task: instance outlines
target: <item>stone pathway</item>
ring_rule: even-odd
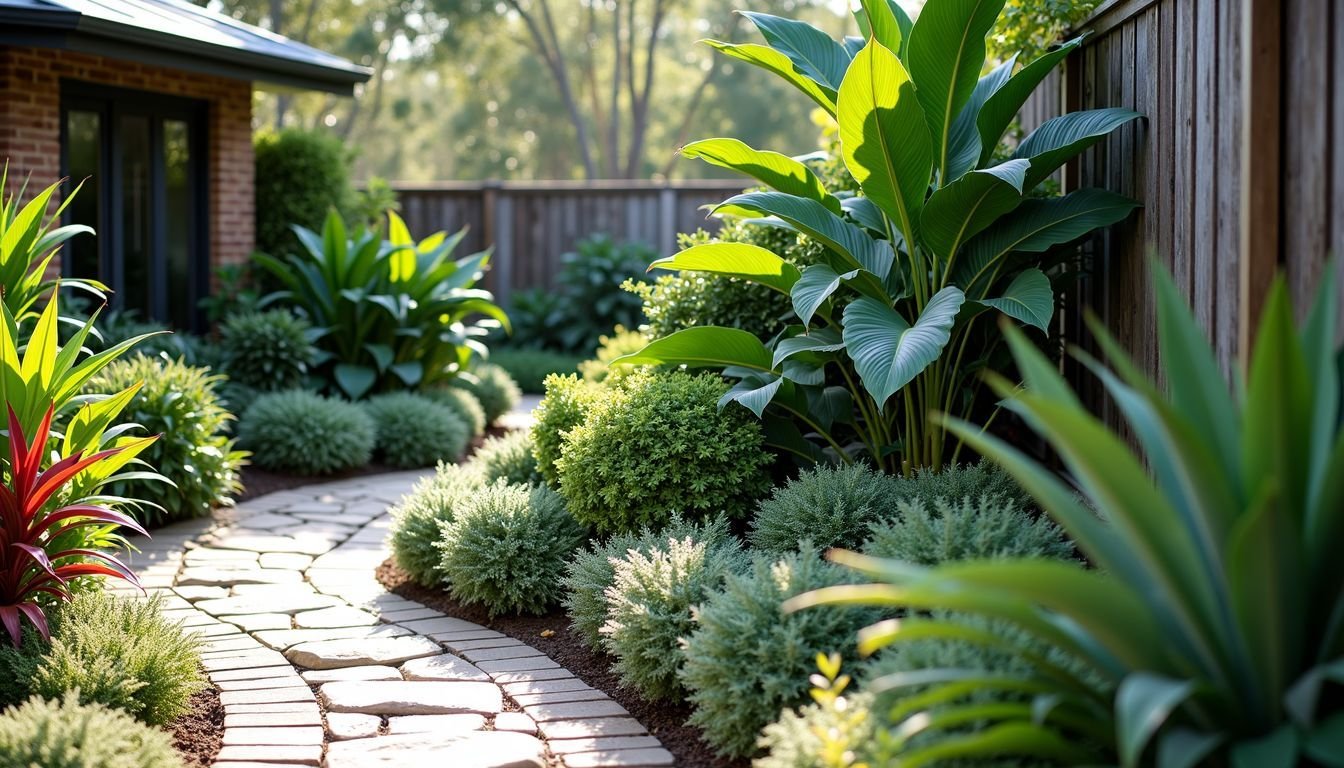
[[[162,529],[130,559],[148,592],[163,595],[165,614],[204,636],[203,665],[219,689],[226,714],[224,743],[216,768],[300,765],[342,768],[388,765],[469,768],[669,766],[674,757],[624,708],[524,642],[388,593],[375,579],[374,569],[387,558],[388,508],[410,489],[421,473],[400,473],[332,482],[268,495],[220,512],[215,520],[194,521]]]

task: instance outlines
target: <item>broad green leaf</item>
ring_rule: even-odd
[[[814,200],[821,203],[834,213],[842,213],[840,201],[830,194],[813,171],[803,163],[780,153],[755,150],[739,140],[731,138],[715,138],[693,142],[680,149],[682,156],[701,159],[711,164],[747,175],[780,192]]]
[[[837,115],[842,155],[846,165],[867,196],[895,222],[907,240],[913,240],[929,184],[932,158],[929,134],[909,76],[896,55],[877,42],[871,40],[855,58],[839,90]]]
[[[1084,39],[1080,36],[1036,58],[994,92],[984,103],[974,121],[980,141],[979,164],[987,163],[1016,115],[1045,77],[1066,57],[1081,46]]]
[[[840,333],[832,328],[819,328],[804,334],[783,339],[776,343],[773,358],[773,364],[777,366],[792,356],[803,353],[834,353],[844,349],[844,343]]]
[[[988,169],[971,171],[955,181],[936,190],[930,197],[921,217],[922,239],[937,258],[942,270],[951,270],[963,244],[1021,203],[1023,186],[1029,164],[1022,160],[1011,160]]]
[[[610,365],[685,365],[691,367],[714,367],[737,366],[767,372],[772,370],[771,353],[756,336],[744,330],[711,326],[701,326],[688,328],[651,342],[638,352],[616,358]]]
[[[419,384],[423,377],[424,371],[424,365],[421,361],[415,360],[396,363],[390,366],[388,370],[395,375],[408,387],[414,387]]]
[[[845,309],[843,336],[847,351],[866,389],[880,405],[884,405],[891,396],[911,381],[940,356],[950,337],[950,330],[964,299],[962,292],[953,286],[940,291],[932,297],[915,323],[911,325],[892,307],[866,297],[855,300]]]
[[[735,44],[712,40],[702,40],[705,44],[726,55],[774,73],[796,87],[815,102],[830,115],[834,116],[836,112],[836,94],[834,89],[822,85],[797,71],[788,57],[770,47],[754,44]]]
[[[384,371],[392,364],[395,354],[392,348],[388,344],[374,343],[367,343],[363,346],[375,360],[376,369],[380,372]]]
[[[893,49],[904,62],[906,59],[913,22],[897,0],[886,0],[887,11],[894,18],[900,40],[899,49],[888,44],[889,49]],[[846,36],[845,41],[846,48],[854,55],[865,45],[868,39],[873,37],[874,33],[867,8],[863,4],[852,12],[862,34],[860,37]],[[886,45],[892,33],[884,29],[882,35],[878,37],[878,42]]]
[[[1131,768],[1137,766],[1147,744],[1168,719],[1173,711],[1194,693],[1195,684],[1188,680],[1177,680],[1143,672],[1138,672],[1125,677],[1116,693],[1115,709],[1117,745],[1122,767]]]
[[[1324,766],[1331,768],[1344,768],[1344,712],[1337,712],[1327,718],[1306,735],[1303,751]]]
[[[907,750],[902,753],[900,765],[904,768],[924,768],[958,758],[979,758],[1013,756],[1040,757],[1070,765],[1096,765],[1096,755],[1065,738],[1051,728],[1026,722],[1008,722],[979,729],[949,734],[921,748]]]
[[[662,269],[707,272],[740,278],[766,286],[787,295],[798,281],[801,275],[797,267],[764,248],[746,243],[713,242],[688,248],[674,255],[657,260],[650,264],[649,270]]]
[[[953,123],[950,138],[948,179],[955,180],[961,178],[965,173],[978,165],[984,165],[989,159],[982,157],[980,134],[977,125],[977,119],[984,104],[1009,78],[1016,63],[1016,54],[990,72],[979,79],[966,105],[961,109]]]
[[[788,57],[798,72],[832,89],[838,88],[851,58],[844,48],[823,31],[805,22],[756,12],[740,11],[739,13],[751,21],[765,38],[771,47]]]
[[[740,403],[760,419],[765,410],[785,382],[783,378],[776,374],[763,372],[756,372],[739,380],[718,400],[718,408],[721,410],[734,402]]]
[[[804,269],[799,280],[794,283],[791,290],[792,301],[795,312],[805,326],[810,324],[814,314],[837,289],[843,279],[855,277],[856,271],[842,274],[837,273],[826,264],[812,264]]]
[[[994,308],[1021,322],[1038,328],[1048,333],[1055,304],[1053,293],[1049,279],[1038,268],[1029,268],[1019,273],[1012,281],[1000,297],[979,300],[981,304]]]
[[[1140,113],[1124,108],[1106,108],[1069,113],[1046,121],[1021,142],[1013,157],[1031,160],[1031,168],[1027,175],[1025,190],[1033,189],[1069,160],[1102,139],[1121,125],[1141,117]]]
[[[1027,199],[1014,210],[1013,215],[1001,218],[966,245],[958,257],[953,273],[953,282],[971,295],[987,288],[988,276],[1001,258],[1012,252],[1043,252],[1054,246],[1073,241],[1100,227],[1108,226],[1122,220],[1138,207],[1139,203],[1127,197],[1099,189],[1084,188],[1059,198]]]
[[[869,197],[855,196],[842,199],[841,204],[844,212],[877,236],[883,238],[887,237],[889,228],[885,216]]]
[[[1238,742],[1231,747],[1228,755],[1230,768],[1299,768],[1299,736],[1291,726],[1286,725],[1259,739]]]
[[[915,93],[924,111],[933,146],[933,163],[938,172],[939,187],[950,183],[951,137],[952,124],[974,90],[985,62],[986,54],[986,38],[1003,8],[1005,0],[943,0],[926,4],[913,26],[908,53],[910,75],[916,87]]]
[[[732,209],[746,213],[778,217],[796,229],[808,235],[847,260],[852,268],[865,270],[875,276],[880,283],[889,273],[895,258],[889,242],[872,239],[866,232],[831,212],[818,202],[776,192],[750,192],[731,197],[714,210]]]
[[[860,0],[862,10],[867,26],[866,36],[870,37],[880,45],[895,53],[900,51],[903,44],[903,32],[891,5],[887,0]]]
[[[376,371],[368,366],[340,363],[333,368],[333,375],[338,386],[347,397],[353,400],[357,400],[369,391],[375,384],[377,377]]]
[[[394,211],[389,209],[386,213],[388,221],[388,227],[387,240],[394,246],[414,246],[415,242],[408,230],[403,219]]]

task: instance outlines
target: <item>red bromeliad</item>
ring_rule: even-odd
[[[41,468],[55,407],[49,407],[29,445],[14,410],[7,406],[11,463],[9,486],[0,485],[0,622],[16,647],[22,642],[21,619],[26,618],[44,638],[48,637],[47,620],[37,596],[44,595],[66,601],[72,597],[66,588],[69,578],[98,575],[121,578],[138,587],[136,575],[111,554],[96,549],[77,547],[54,551],[64,534],[84,526],[118,525],[144,535],[144,529],[127,515],[83,498],[45,513],[42,509],[66,484],[84,470],[127,450],[120,446],[84,456],[79,454],[59,459],[43,472]]]

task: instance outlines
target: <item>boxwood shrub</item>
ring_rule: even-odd
[[[318,355],[310,337],[311,328],[308,322],[285,310],[273,310],[264,312],[248,312],[230,316],[219,326],[224,370],[231,382],[258,391],[274,391],[297,388],[302,385]]]
[[[374,423],[376,430],[375,453],[382,461],[392,466],[410,468],[432,466],[439,462],[456,460],[462,455],[471,437],[471,427],[450,408],[425,397],[409,392],[393,392],[374,396],[360,404]]]
[[[331,474],[367,464],[371,459],[377,434],[375,422],[359,406],[339,399],[327,398],[304,389],[260,395],[249,407],[238,423],[238,437],[240,445],[252,451],[254,463],[265,469],[307,475]]]
[[[735,405],[719,410],[718,403],[729,387],[715,375],[674,372],[630,376],[593,404],[583,422],[565,434],[557,466],[561,491],[576,519],[603,532],[627,532],[666,524],[675,510],[694,518],[723,512],[732,517],[742,517],[770,486],[766,469],[772,458],[766,451],[759,421],[746,409]]]
[[[538,469],[545,480],[554,487],[559,487],[559,473],[556,464],[568,432],[583,423],[591,406],[599,400],[603,394],[599,387],[593,386],[574,375],[551,375],[545,379],[545,395],[533,412],[534,422],[531,432]]]

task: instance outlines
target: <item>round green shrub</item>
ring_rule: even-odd
[[[675,510],[692,517],[723,511],[731,517],[742,516],[769,486],[766,468],[770,461],[759,422],[746,408],[731,406],[720,411],[717,404],[728,388],[721,378],[710,374],[671,373],[631,376],[591,407],[584,422],[567,433],[557,465],[560,488],[576,519],[603,532],[631,531],[665,524]]]
[[[419,395],[408,392],[396,392],[372,396],[360,405],[376,425],[375,453],[387,464],[398,467],[414,468],[432,466],[441,461],[451,461],[461,457],[471,437],[470,428],[452,409]]]
[[[491,616],[507,613],[544,613],[563,597],[560,577],[573,552],[582,545],[587,532],[568,512],[561,497],[546,486],[527,487],[498,483],[484,488],[466,499],[453,519],[441,524],[441,571],[453,596],[467,605],[482,604]]]
[[[524,430],[515,430],[504,435],[487,438],[474,455],[474,460],[479,466],[486,484],[492,484],[500,480],[513,485],[538,484],[542,482],[533,453],[533,445],[530,433]]]
[[[766,753],[752,761],[752,768],[815,768],[834,764],[825,759],[827,755],[851,753],[869,765],[882,765],[872,761],[870,754],[878,725],[876,713],[872,711],[872,694],[858,691],[826,706],[816,701],[800,708],[785,708],[777,720],[765,726],[757,741],[757,746]]]
[[[822,560],[814,554],[794,554],[777,561],[757,556],[747,574],[727,577],[723,589],[711,595],[695,613],[697,628],[688,636],[680,675],[695,709],[688,722],[701,728],[706,741],[720,754],[736,757],[749,756],[755,749],[756,736],[765,725],[775,720],[783,708],[801,705],[808,700],[809,676],[814,672],[817,653],[853,655],[858,631],[882,616],[875,608],[829,606],[785,614],[780,605],[789,598],[814,589],[855,582],[853,572]]]
[[[29,684],[32,695],[55,699],[77,689],[81,701],[116,708],[149,725],[165,725],[186,711],[188,699],[206,685],[199,665],[198,636],[186,634],[179,625],[161,616],[162,600],[157,596],[148,600],[120,599],[102,591],[82,594],[52,613],[51,642]]]
[[[722,584],[727,575],[742,571],[747,560],[739,545],[727,535],[727,519],[720,518],[706,528],[708,536],[698,540],[694,537],[666,537],[646,553],[633,549],[614,562],[612,584],[606,589],[607,620],[600,630],[605,648],[616,658],[614,669],[620,676],[622,685],[633,688],[650,700],[678,700],[684,690],[676,674],[684,661],[681,640],[695,628],[691,610]]]
[[[1073,547],[1062,530],[1046,516],[1033,516],[1008,497],[984,494],[952,501],[940,496],[931,502],[912,499],[897,502],[895,519],[874,526],[863,549],[868,555],[930,566],[964,559],[1041,557],[1065,559],[1073,556]]]
[[[174,748],[167,732],[139,723],[124,713],[99,705],[81,704],[73,692],[58,701],[36,698],[0,714],[0,768],[182,768],[182,760]]]
[[[1030,506],[1031,498],[1006,472],[996,465],[983,460],[975,464],[953,465],[940,470],[920,469],[911,476],[897,478],[898,494],[901,498],[913,498],[931,502],[939,498],[954,500],[985,495],[1006,498],[1019,506]]]
[[[522,394],[518,386],[504,369],[494,364],[487,363],[474,366],[468,376],[460,376],[452,380],[449,385],[463,389],[475,396],[480,403],[485,413],[487,424],[493,424],[502,416],[514,408],[520,400]]]
[[[442,575],[438,569],[442,554],[438,546],[441,534],[441,524],[452,520],[470,496],[481,491],[483,483],[476,465],[441,464],[435,474],[420,480],[413,489],[391,512],[393,522],[389,536],[389,541],[393,559],[415,582],[428,586],[436,586],[442,582]]]
[[[234,441],[226,434],[233,417],[220,403],[214,388],[222,379],[203,368],[194,368],[180,362],[138,355],[112,362],[83,386],[84,394],[112,395],[138,383],[144,383],[118,418],[121,424],[138,424],[158,439],[138,456],[174,484],[140,479],[115,482],[109,487],[113,494],[146,502],[136,513],[142,522],[155,525],[178,519],[207,515],[215,506],[232,504],[231,496],[241,490],[238,474],[247,454],[234,450]]]
[[[437,403],[453,410],[463,422],[467,424],[471,431],[472,436],[478,436],[484,433],[487,425],[485,412],[480,403],[474,395],[464,389],[452,387],[435,387],[420,391],[419,394]]]
[[[899,482],[864,465],[850,465],[837,467],[824,466],[806,470],[783,486],[774,489],[770,498],[762,500],[754,517],[749,539],[756,549],[773,554],[782,554],[797,551],[804,540],[820,548],[841,547],[856,548],[868,537],[870,524],[895,515],[900,486]]]
[[[670,523],[660,530],[645,529],[638,534],[622,533],[611,536],[604,542],[594,542],[575,556],[568,565],[563,584],[565,591],[564,604],[574,630],[587,645],[595,650],[601,647],[601,628],[608,620],[606,592],[614,581],[615,563],[633,551],[647,555],[670,540],[687,539],[705,542],[717,547],[735,547],[736,543],[728,534],[721,517],[705,522],[688,520],[675,513]]]
[[[278,257],[298,250],[299,244],[290,227],[296,225],[318,230],[330,208],[350,212],[355,199],[350,177],[351,156],[339,139],[325,132],[289,128],[278,132],[264,131],[254,136],[255,183],[254,188],[256,249]]]
[[[238,425],[238,442],[253,452],[253,461],[262,468],[305,475],[329,474],[368,464],[371,458],[377,434],[375,422],[357,405],[337,399],[329,399],[308,391],[292,390],[260,395],[245,412]]]
[[[575,375],[551,375],[545,379],[545,395],[533,412],[534,422],[531,432],[538,469],[545,480],[554,487],[559,486],[559,474],[556,463],[560,456],[566,434],[584,421],[589,409],[604,395],[600,389],[581,380]]]
[[[317,357],[316,349],[310,339],[310,324],[306,321],[283,309],[264,312],[249,312],[228,317],[219,327],[224,369],[231,382],[259,391],[275,391],[298,388],[302,385]]]
[[[562,374],[575,373],[581,360],[579,356],[545,349],[513,348],[492,349],[490,357],[492,363],[504,369],[524,393],[533,394],[544,394],[544,378],[554,373]]]

